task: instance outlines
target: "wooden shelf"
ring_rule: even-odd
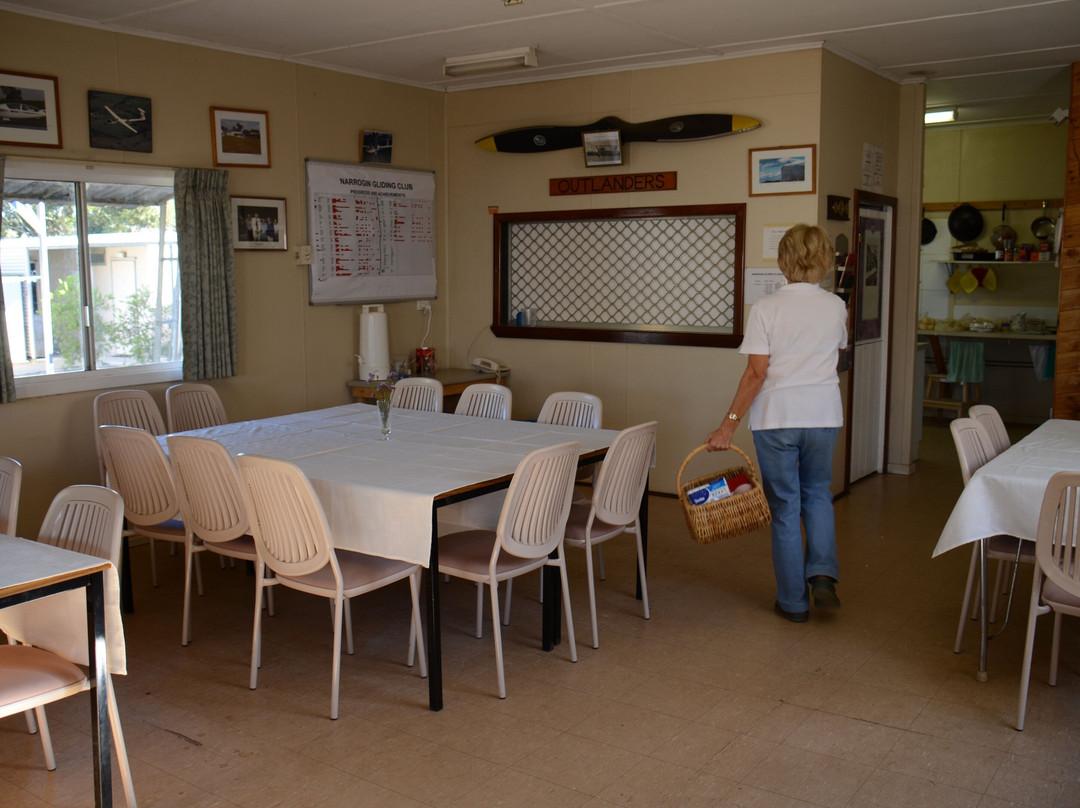
[[[967,259],[961,260],[955,259],[944,259],[939,263],[981,265],[1010,266],[1043,265],[1043,266],[1056,264],[1054,260],[1044,261],[1015,261],[993,260],[975,260]]]
[[[1001,210],[1003,206],[1010,210],[1021,210],[1042,209],[1044,205],[1048,208],[1062,208],[1064,200],[1060,198],[1049,198],[1047,199],[1021,200],[1000,200],[969,202],[944,202],[934,203],[924,202],[922,206],[924,211],[951,211],[963,204],[969,204],[980,210]]]

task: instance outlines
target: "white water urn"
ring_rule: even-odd
[[[360,381],[366,380],[373,376],[380,379],[386,378],[390,371],[388,339],[387,317],[382,304],[362,305],[360,321],[360,334],[358,355]]]

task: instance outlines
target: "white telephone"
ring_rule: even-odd
[[[479,372],[494,373],[500,376],[510,371],[509,367],[500,363],[492,359],[478,356],[472,358],[470,361],[471,366]]]

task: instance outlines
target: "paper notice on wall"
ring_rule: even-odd
[[[883,148],[864,142],[863,147],[861,179],[861,185],[863,189],[879,193],[883,192],[885,155]]]
[[[763,228],[762,258],[775,260],[778,256],[778,246],[781,240],[791,225],[770,225]]]
[[[744,305],[748,306],[753,304],[765,297],[774,293],[788,282],[778,268],[746,268],[744,275]]]

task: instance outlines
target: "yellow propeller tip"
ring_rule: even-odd
[[[733,133],[752,129],[761,126],[761,121],[747,116],[733,115],[731,127]]]
[[[477,146],[483,149],[491,151],[498,151],[493,136],[489,136],[476,141]]]

